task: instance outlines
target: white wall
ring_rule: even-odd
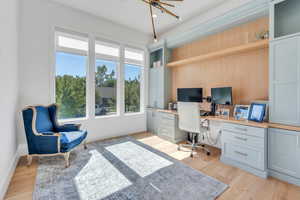
[[[1,25],[0,38],[0,92],[1,96],[0,101],[1,112],[0,117],[1,130],[0,149],[0,199],[3,198],[13,171],[17,155],[16,130],[16,113],[18,97],[18,26],[18,0],[8,0],[6,1],[0,1],[0,23]]]
[[[22,0],[21,7],[21,16],[20,21],[21,25],[20,38],[20,109],[27,105],[42,104],[51,104],[52,89],[54,78],[50,75],[54,67],[54,28],[58,27],[74,31],[91,34],[103,38],[138,47],[144,48],[149,40],[149,36],[113,23],[109,21],[57,4],[47,0]],[[146,130],[146,114],[123,116],[109,118],[95,119],[91,119],[80,122],[88,129],[89,133],[88,141],[132,133]],[[20,144],[26,144],[22,123],[19,123],[18,139]]]

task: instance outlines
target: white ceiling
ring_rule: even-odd
[[[52,0],[60,3],[89,13],[109,20],[116,23],[121,24],[134,29],[148,34],[152,33],[149,9],[149,6],[140,0]],[[227,2],[230,0],[185,0],[182,2],[174,2],[177,8],[170,9],[181,17],[180,21],[166,14],[163,14],[156,9],[155,8],[155,13],[158,17],[155,21],[156,28],[158,33],[161,33],[173,28],[177,25],[186,21],[193,17],[201,14],[220,5],[225,2]]]

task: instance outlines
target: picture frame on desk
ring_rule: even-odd
[[[265,116],[266,110],[266,104],[254,103],[252,103],[250,107],[248,119],[249,121],[262,122],[263,122]]]
[[[248,120],[249,113],[250,107],[250,105],[235,105],[234,112],[233,116],[234,116],[235,119],[240,120]]]
[[[226,108],[223,108],[219,109],[219,116],[223,118],[229,118],[230,116],[230,109]]]

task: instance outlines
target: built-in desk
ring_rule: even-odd
[[[285,125],[281,124],[274,123],[264,122],[261,123],[252,121],[244,120],[238,120],[232,117],[226,118],[218,116],[205,116],[200,118],[204,119],[208,119],[208,120],[224,122],[230,123],[256,127],[263,128],[274,128],[287,130],[294,131],[299,131],[300,133],[300,127],[296,126]],[[158,112],[170,113],[171,114],[178,115],[177,111],[171,110],[165,110],[159,109]]]
[[[214,146],[222,149],[221,161],[227,164],[235,166],[261,177],[265,178],[268,176],[272,176],[300,186],[300,127],[265,122],[261,123],[244,120],[237,120],[232,117],[228,118],[225,118],[217,116],[206,116],[200,118],[209,120],[209,132],[213,138],[217,138],[220,140]],[[173,142],[183,141],[185,133],[180,131],[178,127],[178,115],[177,111],[167,110],[156,110],[162,117],[158,122],[159,127],[171,126],[175,129],[168,129],[161,128],[164,132],[157,131],[159,136],[161,132],[170,138],[174,138]],[[210,145],[211,145],[209,141],[200,141]]]

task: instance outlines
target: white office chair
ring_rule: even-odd
[[[199,103],[183,102],[178,102],[179,127],[179,129],[180,129],[187,132],[191,141],[188,141],[188,144],[179,144],[178,146],[178,150],[180,150],[181,146],[184,147],[191,147],[191,155],[189,156],[193,157],[193,153],[196,148],[198,148],[202,149],[207,153],[205,154],[210,155],[210,151],[202,144],[197,141],[201,137],[203,137],[203,131],[207,131],[207,127],[204,127],[203,124],[206,121],[201,121],[200,111],[200,107]]]

